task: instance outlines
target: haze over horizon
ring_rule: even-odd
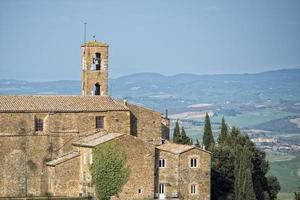
[[[189,1],[189,3],[178,1],[144,1],[132,0],[124,2],[120,1],[48,1],[26,0],[28,1],[4,0],[0,2],[0,79],[35,80],[79,80],[81,75],[80,45],[83,41],[83,23],[87,21],[87,37],[90,41],[94,33],[97,39],[110,45],[109,69],[111,78],[142,72],[152,72],[167,75],[172,75],[182,73],[205,74],[229,74],[252,73],[289,68],[300,68],[300,2],[296,0],[286,1],[225,1]]]

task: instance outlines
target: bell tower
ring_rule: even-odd
[[[108,50],[109,46],[106,44],[95,40],[93,41],[87,42],[82,45],[81,46],[82,69],[82,95],[108,95]]]

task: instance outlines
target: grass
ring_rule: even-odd
[[[272,108],[265,108],[265,109],[250,111],[246,111],[239,115],[235,116],[225,116],[225,119],[227,123],[231,126],[245,127],[249,127],[266,122],[272,120],[281,118],[289,116],[296,115],[293,113],[287,112]],[[220,123],[222,115],[217,117],[212,117],[211,121],[216,121]]]
[[[279,193],[278,195],[278,199],[281,200],[293,200],[294,198],[294,193]]]
[[[300,155],[298,155],[293,159],[284,161],[270,162],[270,167],[269,174],[277,177],[280,183],[281,187],[281,192],[284,193],[293,193],[294,191],[298,191],[298,187],[300,186]]]

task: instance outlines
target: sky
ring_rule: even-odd
[[[134,73],[151,72],[169,75],[181,73],[208,74],[235,73],[252,73],[287,68],[300,68],[300,0],[238,0],[234,1],[228,0],[190,0],[186,1],[178,0],[106,0],[83,0],[0,0],[0,79],[36,80],[81,80],[81,51],[80,46],[83,42],[84,22],[87,22],[87,39],[92,40],[93,34],[98,40],[109,44],[109,74],[113,78]]]

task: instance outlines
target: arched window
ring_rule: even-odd
[[[100,84],[98,83],[96,83],[94,87],[94,95],[100,95]]]
[[[100,70],[101,68],[101,54],[97,52],[98,53],[95,53],[93,60],[93,69],[96,70]]]

